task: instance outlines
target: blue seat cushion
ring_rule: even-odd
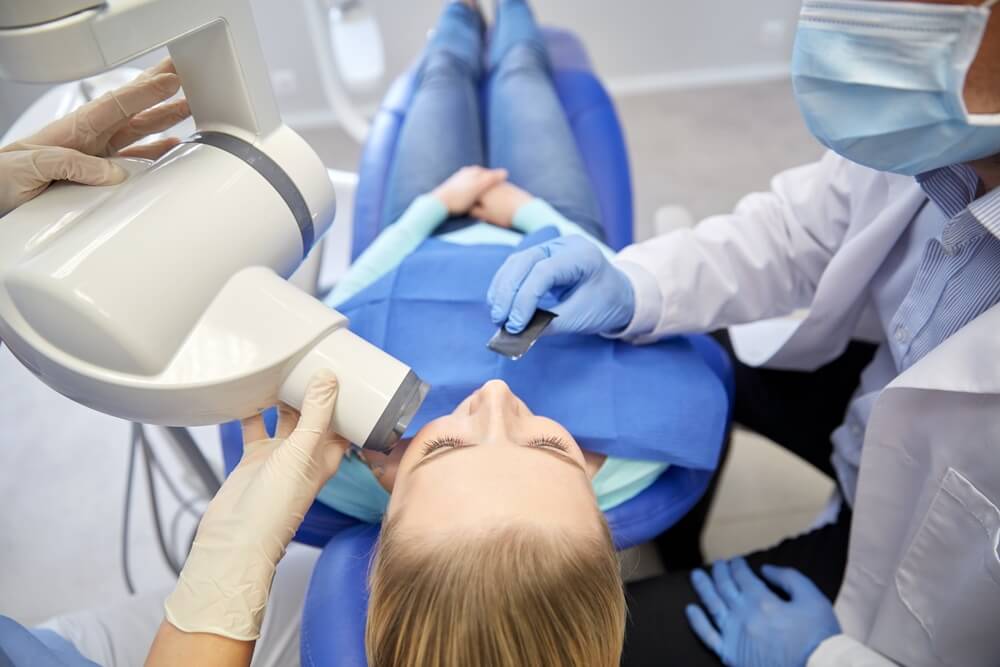
[[[304,607],[301,640],[301,661],[308,667],[365,666],[366,660],[364,645],[368,572],[380,527],[362,524],[344,525],[353,521],[324,506],[314,505],[295,539],[315,544],[326,528],[340,528],[328,541],[313,573]],[[632,197],[629,165],[622,131],[608,95],[594,75],[582,44],[569,32],[548,30],[546,34],[558,94],[571,124],[600,205],[609,245],[619,249],[632,242]],[[355,210],[353,255],[358,256],[378,235],[382,222],[382,204],[394,149],[415,82],[414,69],[394,83],[373,123],[372,131],[363,154]],[[674,466],[638,496],[606,513],[618,549],[650,540],[684,516],[706,491],[712,473]],[[731,363],[725,351],[709,336],[690,336],[689,340],[725,388],[732,412],[733,382]]]

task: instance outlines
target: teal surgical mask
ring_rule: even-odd
[[[805,0],[797,33],[792,69],[794,92],[810,131],[825,145],[853,162],[883,171],[914,175],[949,165],[972,161],[1000,153],[1000,114],[969,114],[963,96],[966,75],[981,45],[994,0],[975,7],[872,0]]]

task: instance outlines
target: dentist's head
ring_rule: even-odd
[[[536,415],[501,382],[494,380],[469,396],[452,414],[426,425],[410,444],[400,462],[372,573],[366,640],[369,664],[375,667],[406,665],[525,665],[613,667],[619,663],[624,634],[625,606],[617,558],[606,523],[596,504],[584,452],[560,424]]]
[[[914,175],[958,163],[973,163],[1000,154],[1000,10],[992,8],[998,0],[925,0],[919,3],[896,0],[805,0],[799,22],[792,68],[796,96],[808,126],[821,142],[850,160],[879,170]]]

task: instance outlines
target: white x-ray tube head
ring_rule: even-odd
[[[307,143],[280,122],[263,66],[249,8],[244,0],[119,0],[62,16],[60,0],[45,0],[53,20],[18,26],[19,13],[0,9],[0,76],[38,81],[91,75],[168,42],[200,130],[154,164],[136,160],[121,161],[131,174],[124,184],[101,189],[60,183],[0,220],[0,337],[26,366],[54,389],[97,410],[135,421],[174,426],[211,424],[251,415],[281,400],[300,407],[307,379],[323,366],[333,369],[342,385],[332,426],[355,444],[383,451],[391,449],[422,401],[427,389],[408,367],[349,332],[346,318],[285,282],[335,217],[335,195],[325,168]],[[55,63],[48,54],[33,63],[31,57],[60,42],[66,44]]]

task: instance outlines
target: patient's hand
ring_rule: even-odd
[[[502,182],[481,195],[478,202],[472,207],[470,214],[474,217],[499,227],[512,228],[513,220],[518,210],[533,199],[532,195],[520,188],[508,182]]]
[[[495,186],[504,182],[507,177],[507,171],[503,169],[489,169],[479,166],[468,166],[459,170],[434,190],[431,194],[439,199],[445,206],[451,215],[463,215],[469,212],[483,194]]]

